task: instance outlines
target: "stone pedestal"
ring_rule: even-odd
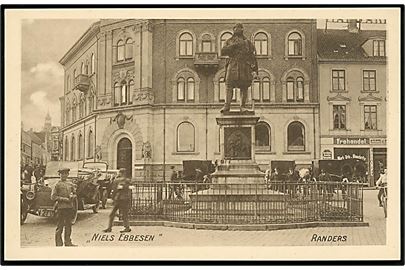
[[[255,161],[255,126],[260,117],[255,116],[254,112],[249,112],[242,114],[238,112],[230,112],[216,118],[217,123],[220,127],[221,157],[223,161],[218,167],[216,172],[212,176],[212,180],[214,184],[220,184],[222,185],[213,185],[213,187],[223,188],[222,184],[229,187],[233,186],[228,184],[264,184],[264,174],[260,171],[258,166]],[[237,185],[236,188],[244,188],[241,186]]]

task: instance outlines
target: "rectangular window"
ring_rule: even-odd
[[[253,84],[253,99],[256,101],[260,101],[260,82],[258,81],[254,81]]]
[[[304,85],[303,81],[297,81],[297,98],[296,100],[300,102],[304,101]]]
[[[288,54],[291,55],[296,55],[295,50],[295,42],[294,40],[290,40],[288,46]]]
[[[177,89],[177,100],[182,101],[186,100],[185,99],[185,85],[183,80],[182,82],[178,82]]]
[[[364,108],[364,129],[367,130],[376,130],[377,128],[377,106],[375,105],[365,105]]]
[[[270,83],[267,81],[263,81],[263,86],[262,91],[263,97],[263,101],[270,101]]]
[[[344,105],[333,105],[333,123],[334,129],[346,129],[346,106]]]
[[[332,90],[335,91],[345,91],[345,70],[332,70]]]
[[[288,81],[287,84],[287,101],[294,101],[294,82],[292,81]]]
[[[187,93],[187,100],[192,101],[194,101],[195,92],[194,89],[194,81],[190,82],[188,82]]]
[[[366,70],[364,70],[363,73],[363,91],[376,91],[376,71]]]
[[[385,56],[385,40],[374,40],[373,43],[373,56],[378,56],[382,57]]]

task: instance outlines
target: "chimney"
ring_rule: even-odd
[[[357,20],[355,19],[352,19],[348,20],[348,31],[351,33],[358,33],[359,31],[359,29],[357,25]]]

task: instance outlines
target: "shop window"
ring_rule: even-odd
[[[374,70],[364,70],[363,73],[363,91],[376,91],[376,71]]]
[[[264,56],[268,55],[268,37],[265,33],[261,32],[258,32],[254,37],[254,44],[256,51],[256,55],[259,56]]]
[[[124,46],[124,42],[121,40],[120,39],[117,43],[117,52],[116,57],[117,61],[123,61],[125,56]]]
[[[294,33],[289,34],[288,39],[288,55],[291,56],[301,56],[302,54],[302,38],[300,34],[296,32],[292,32]]]
[[[365,123],[364,129],[367,130],[376,130],[377,128],[377,106],[375,105],[365,105],[364,108],[364,125]]]
[[[295,121],[289,124],[287,131],[288,151],[305,151],[305,130],[303,124],[297,121]]]
[[[374,40],[373,43],[373,56],[384,57],[385,55],[385,40]]]
[[[186,33],[181,34],[179,38],[179,55],[182,56],[192,56],[193,54],[193,38],[191,34],[186,32]]]
[[[345,91],[345,70],[332,70],[332,91]]]
[[[255,143],[256,149],[261,150],[266,150],[270,151],[271,149],[271,145],[270,140],[271,136],[270,128],[267,124],[263,122],[259,122],[255,127]]]
[[[182,122],[177,128],[177,151],[180,152],[194,152],[195,150],[195,131],[194,127],[191,123],[187,122]]]
[[[333,125],[334,129],[346,129],[346,106],[344,105],[333,105]]]

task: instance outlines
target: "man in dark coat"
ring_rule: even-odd
[[[126,176],[126,169],[121,168],[116,179],[113,184],[113,192],[112,197],[114,201],[114,206],[109,216],[109,221],[108,228],[102,231],[107,232],[111,232],[112,230],[113,222],[116,215],[118,209],[122,217],[124,227],[124,230],[120,231],[122,233],[131,231],[129,224],[128,216],[131,202],[131,197],[132,195],[130,187],[129,189],[130,184],[130,180]]]
[[[226,98],[224,106],[221,110],[221,112],[226,112],[230,110],[230,105],[232,98],[234,88],[240,88],[241,99],[240,108],[241,112],[246,111],[245,104],[246,106],[247,93],[248,89],[252,82],[253,78],[257,76],[258,68],[256,57],[255,47],[243,34],[244,29],[242,23],[237,23],[233,29],[234,33],[232,37],[226,41],[221,51],[221,55],[225,56],[229,56],[225,67],[226,73],[225,77],[226,85]]]
[[[56,246],[63,246],[62,233],[64,229],[64,242],[65,246],[75,246],[71,240],[72,222],[74,215],[73,202],[76,197],[75,190],[75,186],[71,182],[67,181],[70,169],[68,168],[63,168],[58,171],[60,175],[61,179],[55,186],[52,191],[51,195],[51,199],[57,203],[56,207],[57,211],[56,215],[57,219],[57,226],[56,230],[55,237]]]

